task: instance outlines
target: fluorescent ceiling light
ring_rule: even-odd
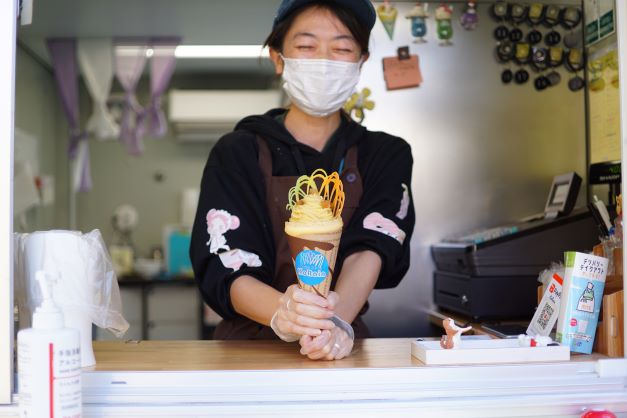
[[[269,57],[268,48],[264,48],[260,45],[177,45],[175,51],[175,57],[181,59],[225,59],[258,58],[265,58]],[[120,45],[116,47],[116,54],[123,56],[135,56],[139,54],[144,54],[149,58],[155,55],[159,55],[172,47],[164,47],[149,48],[145,46],[133,45]]]
[[[176,47],[175,56],[178,58],[259,58],[261,57],[266,58],[269,56],[268,49],[264,48],[260,45],[180,45]]]

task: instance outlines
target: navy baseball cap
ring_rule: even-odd
[[[326,0],[330,3],[336,3],[353,12],[358,20],[371,31],[376,21],[376,12],[370,0]],[[273,29],[293,11],[317,0],[283,0],[278,9],[273,24]]]

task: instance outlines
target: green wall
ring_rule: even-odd
[[[55,201],[54,205],[33,208],[27,212],[28,231],[67,227],[67,180],[66,135],[67,125],[63,116],[58,98],[53,76],[51,71],[33,58],[23,48],[19,47],[16,54],[16,70],[15,127],[38,139],[40,174],[54,176],[55,182]],[[19,222],[15,222],[15,232],[25,232],[21,227]]]

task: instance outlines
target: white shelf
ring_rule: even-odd
[[[455,349],[441,349],[439,341],[412,341],[412,355],[427,365],[447,365],[522,363],[558,361],[570,361],[570,351],[569,346],[521,347],[517,339],[492,339],[490,340],[463,340],[462,347]]]

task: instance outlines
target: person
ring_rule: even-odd
[[[190,255],[196,280],[203,298],[223,319],[214,332],[215,339],[280,339],[300,342],[300,353],[312,359],[339,359],[351,354],[354,337],[366,337],[370,334],[361,317],[367,307],[367,299],[374,288],[391,288],[397,286],[409,267],[409,244],[414,224],[414,210],[411,195],[412,156],[410,147],[403,139],[380,132],[371,132],[350,119],[341,109],[356,87],[362,65],[367,60],[369,35],[377,17],[370,0],[283,0],[266,43],[290,104],[287,109],[273,109],[263,115],[251,116],[240,121],[233,132],[222,137],[212,149],[203,173],[198,207],[191,240]],[[300,175],[310,174],[317,168],[340,173],[347,199],[342,215],[344,225],[330,295],[326,298],[299,289],[283,228],[289,214],[286,208],[289,189]]]

